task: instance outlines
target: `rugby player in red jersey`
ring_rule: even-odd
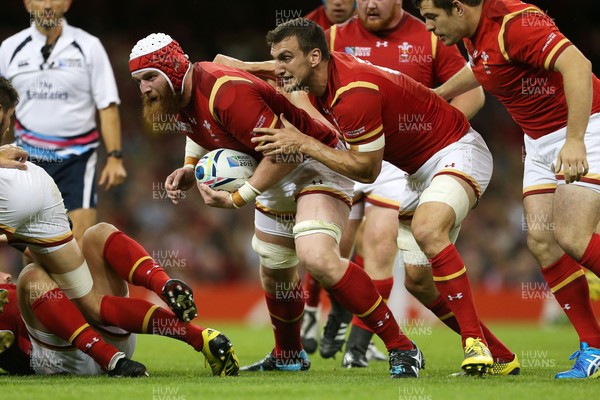
[[[399,71],[429,87],[434,87],[446,81],[465,66],[466,62],[456,46],[446,46],[427,30],[423,22],[402,9],[402,0],[358,0],[357,5],[357,16],[343,24],[332,26],[330,30],[325,32],[330,50],[352,54],[373,64]],[[393,284],[392,270],[398,247],[396,240],[398,233],[395,221],[400,205],[404,203],[401,188],[404,172],[384,161],[381,173],[373,184],[356,184],[355,192],[363,193],[362,202],[354,205],[342,242],[348,237],[352,237],[364,213],[364,232],[362,245],[365,267],[384,298],[389,297]],[[432,279],[428,261],[422,254],[418,257],[402,248],[404,240],[400,240],[401,257],[407,257],[404,261],[405,285],[414,296],[452,329],[459,333],[459,327],[444,298],[437,291]],[[355,317],[342,362],[345,367],[366,366],[366,353],[371,335]],[[506,348],[486,327],[481,325],[495,362],[489,373],[502,374],[519,374],[519,364],[515,354]],[[461,111],[470,120],[484,104],[484,94],[482,88],[476,88],[451,99],[450,103]],[[323,340],[321,340],[321,354],[323,354]],[[335,323],[339,319],[330,317]],[[363,208],[363,212],[354,212]]]
[[[433,277],[439,292],[446,299],[460,326],[465,356],[461,366],[469,374],[484,374],[494,362],[487,346],[474,303],[464,263],[450,239],[488,185],[492,170],[492,157],[480,135],[472,129],[464,115],[423,85],[396,71],[372,65],[351,55],[330,52],[323,32],[315,23],[299,19],[281,24],[266,36],[275,60],[274,73],[286,82],[286,91],[302,88],[307,91],[316,107],[343,135],[350,151],[341,151],[327,147],[311,136],[304,135],[286,120],[283,129],[263,128],[255,129],[263,143],[256,147],[266,155],[274,155],[296,150],[323,163],[332,169],[359,182],[373,182],[379,174],[383,159],[408,173],[406,203],[402,207],[403,214],[412,216],[411,232],[406,239],[413,239],[412,248],[423,252],[431,262]]]
[[[170,198],[176,202],[182,191],[195,186],[194,167],[204,151],[225,147],[247,153],[261,160],[255,172],[241,188],[232,194],[211,189],[202,183],[198,187],[207,205],[228,208],[239,208],[248,203],[256,203],[254,247],[260,258],[262,282],[275,336],[275,348],[265,359],[241,369],[248,371],[280,370],[289,371],[308,370],[310,362],[300,342],[300,323],[305,306],[296,267],[301,264],[327,288],[345,308],[360,316],[367,325],[381,337],[390,353],[390,374],[393,378],[416,377],[423,364],[422,353],[400,330],[389,309],[364,270],[339,256],[339,241],[348,216],[353,185],[350,180],[312,159],[298,160],[293,165],[277,158],[265,157],[255,150],[253,129],[261,127],[281,127],[280,113],[319,139],[325,147],[340,148],[341,143],[335,131],[294,106],[270,85],[247,72],[208,62],[190,63],[177,42],[166,34],[152,34],[138,42],[131,52],[129,64],[133,78],[140,86],[146,119],[150,121],[158,115],[169,113],[179,115],[179,130],[188,137],[185,165],[172,173],[165,182]]]
[[[355,13],[356,5],[356,0],[323,0],[323,5],[319,6],[304,17],[315,22],[325,30],[333,25],[342,23],[349,19]]]
[[[600,81],[592,74],[591,63],[560,31],[551,18],[536,6],[515,0],[484,1],[480,0],[415,0],[428,27],[445,45],[452,45],[463,39],[469,54],[470,64],[436,91],[443,97],[448,98],[480,85],[500,101],[523,130],[526,154],[524,166],[523,194],[529,248],[542,268],[542,274],[579,336],[580,348],[573,356],[576,360],[573,369],[556,374],[556,378],[587,378],[600,376],[600,327],[590,304],[589,289],[582,266],[598,275],[600,271],[600,236],[597,232],[600,214]]]

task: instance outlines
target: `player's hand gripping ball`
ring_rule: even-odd
[[[253,157],[245,153],[233,150],[220,148],[212,151],[203,156],[198,162],[195,168],[195,175],[197,182],[206,184],[213,189],[218,190],[224,190],[230,192],[236,191],[254,172],[258,163]]]

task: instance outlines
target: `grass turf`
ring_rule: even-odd
[[[13,377],[0,374],[0,394],[2,399],[65,399],[88,400],[105,399],[118,400],[127,399],[162,400],[225,399],[368,399],[421,400],[478,399],[527,400],[581,398],[586,395],[598,393],[597,380],[557,381],[553,377],[556,372],[568,369],[573,364],[567,357],[576,350],[577,338],[572,329],[567,327],[547,329],[520,325],[495,325],[493,330],[519,357],[522,367],[521,376],[476,378],[470,377],[449,377],[459,370],[462,354],[458,336],[443,327],[409,329],[410,336],[424,352],[427,363],[418,380],[393,380],[389,378],[387,362],[371,362],[369,368],[346,370],[340,367],[341,353],[334,359],[325,360],[316,354],[311,356],[312,366],[310,372],[289,372],[243,373],[237,377],[220,379],[211,376],[210,369],[204,367],[204,358],[185,344],[166,338],[138,335],[138,347],[133,358],[147,365],[151,376],[145,379],[58,376]],[[216,328],[227,334],[233,342],[242,365],[254,362],[266,355],[272,347],[272,334],[268,327],[258,328],[236,325],[214,324]]]

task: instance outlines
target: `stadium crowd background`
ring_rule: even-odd
[[[112,223],[138,240],[172,275],[202,282],[226,283],[247,280],[257,283],[258,261],[249,244],[253,230],[253,210],[250,206],[238,211],[212,209],[206,206],[195,189],[188,192],[186,199],[176,207],[167,200],[163,182],[170,172],[181,165],[183,158],[184,136],[160,131],[174,121],[159,121],[149,126],[142,122],[139,92],[130,77],[127,63],[130,50],[137,40],[153,32],[164,32],[177,39],[193,61],[210,61],[219,52],[242,59],[270,59],[263,35],[279,23],[306,14],[321,4],[319,0],[276,0],[212,2],[197,0],[128,0],[75,1],[66,17],[70,24],[84,29],[100,38],[112,62],[120,92],[124,158],[128,176],[125,184],[109,192],[99,191],[99,220]],[[526,247],[521,195],[523,150],[522,133],[497,101],[487,95],[486,105],[472,122],[486,140],[494,157],[494,172],[491,183],[480,204],[464,223],[458,243],[472,282],[490,291],[520,287],[522,282],[543,282],[536,263]],[[562,1],[550,0],[531,0],[555,19],[559,27],[593,63],[596,75],[600,74],[600,25],[591,13],[593,0]],[[21,1],[5,2],[0,18],[0,41],[25,28],[30,21]],[[21,261],[19,254],[12,249],[0,248],[0,264],[18,273]],[[410,0],[404,0],[404,8],[415,14]],[[101,155],[100,166],[105,162]]]

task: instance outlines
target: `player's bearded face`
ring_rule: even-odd
[[[361,21],[367,30],[372,31],[379,31],[393,28],[391,24],[399,11],[396,5],[396,1],[390,0],[384,0],[379,2],[365,1],[358,1],[358,14]]]
[[[147,93],[142,93],[143,113],[144,119],[149,123],[153,123],[159,121],[171,121],[176,119],[176,115],[179,113],[182,96],[181,94],[176,94],[171,88],[165,80],[160,86]]]

